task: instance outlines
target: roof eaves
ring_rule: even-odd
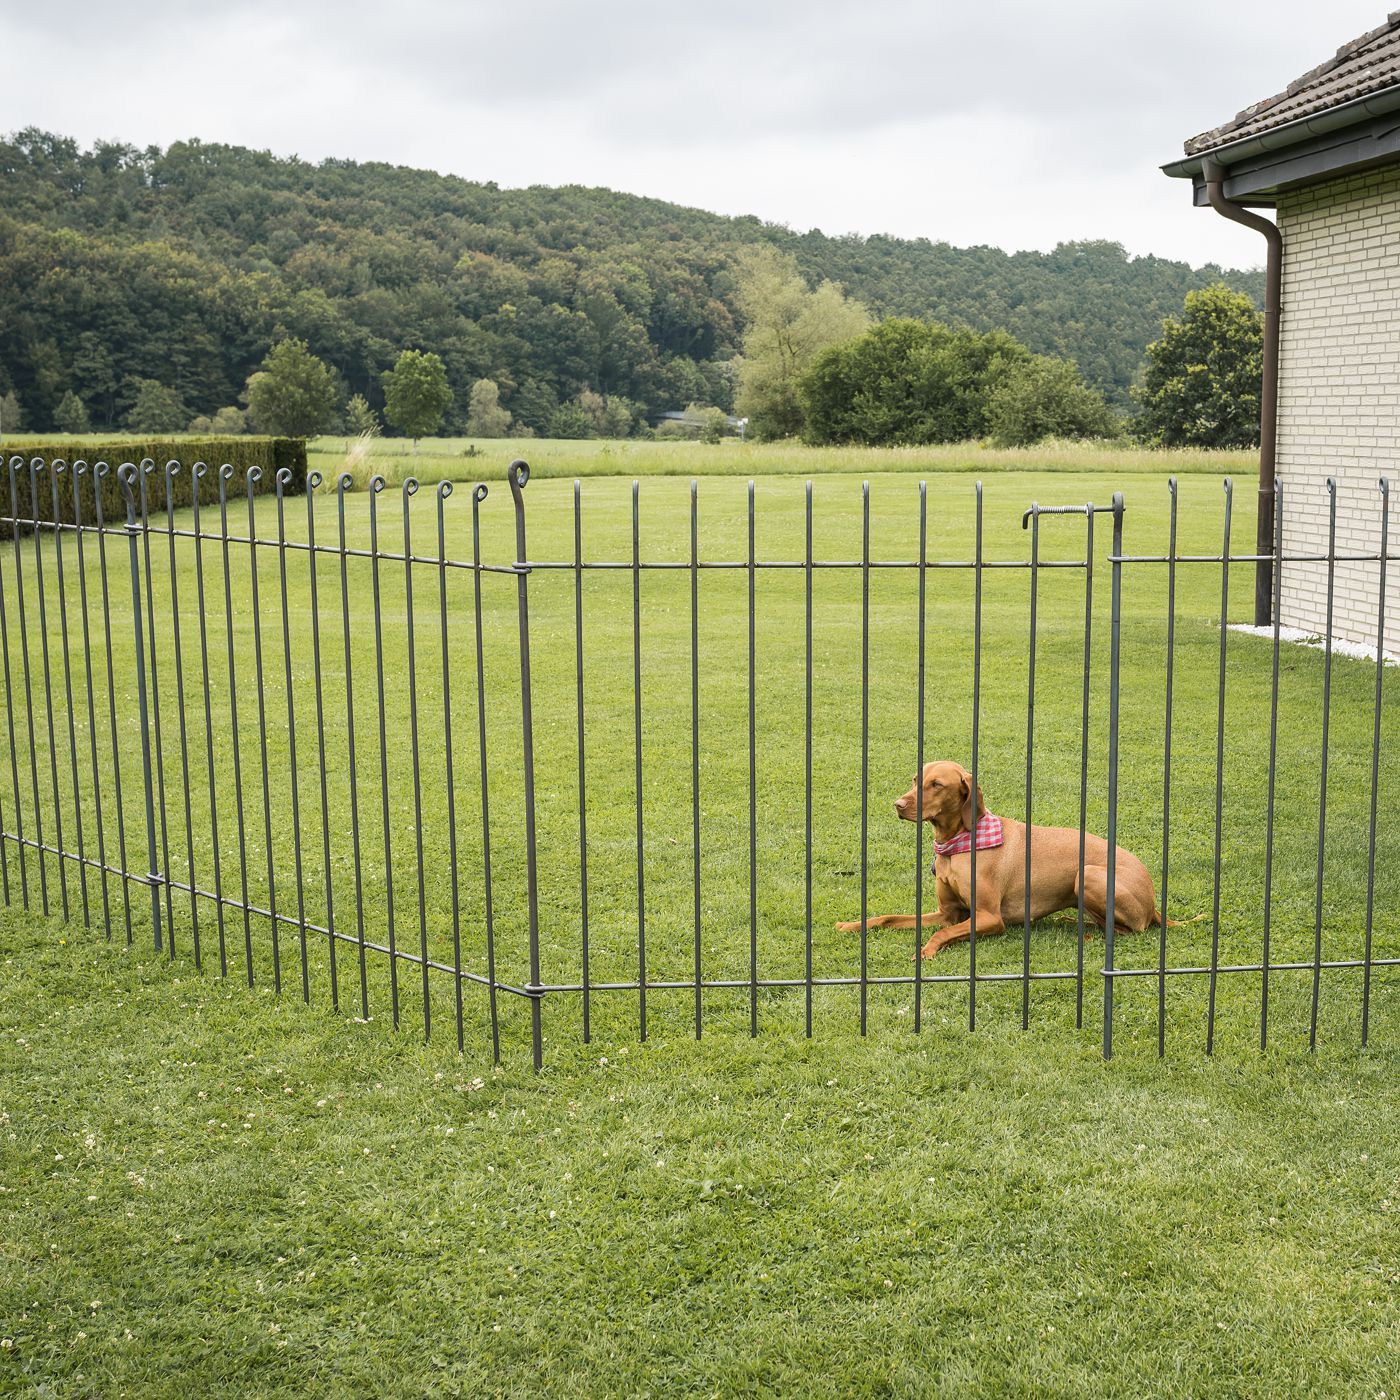
[[[1317,113],[1306,115],[1262,132],[1197,152],[1162,166],[1162,171],[1170,177],[1189,178],[1199,175],[1207,158],[1227,167],[1254,156],[1295,145],[1315,135],[1321,135],[1374,117],[1400,111],[1400,83],[1391,86]]]

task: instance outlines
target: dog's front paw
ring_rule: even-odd
[[[940,944],[934,939],[930,939],[921,950],[921,957],[925,960],[930,960],[934,958],[940,950]]]

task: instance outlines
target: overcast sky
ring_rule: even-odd
[[[661,0],[503,0],[221,0],[212,5],[160,0],[0,0],[0,131],[32,124],[89,142],[99,137],[143,145],[196,137],[318,159],[333,156],[419,166],[506,185],[594,184],[833,233],[889,233],[1020,250],[1081,238],[1116,238],[1134,252],[1243,266],[1263,261],[1259,236],[1190,205],[1189,184],[1162,177],[1157,166],[1180,154],[1182,140],[1280,88],[1386,17],[1383,6],[1336,0],[1179,0],[1171,5],[1120,0],[858,0],[717,0],[673,6]]]

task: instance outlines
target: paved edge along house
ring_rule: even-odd
[[[1392,478],[1390,554],[1400,547],[1400,15],[1399,11],[1276,94],[1250,105],[1228,122],[1184,142],[1185,158],[1162,167],[1168,176],[1192,179],[1194,203],[1258,230],[1268,241],[1260,512],[1261,554],[1270,550],[1269,496],[1274,468],[1284,488],[1284,553],[1325,554],[1328,522],[1327,475],[1338,478],[1337,553],[1377,553],[1379,538],[1379,476]],[[1333,637],[1375,646],[1378,566],[1374,561],[1337,565]],[[1326,572],[1323,564],[1292,563],[1283,568],[1280,612],[1283,625],[1317,633],[1325,631]],[[1384,649],[1400,654],[1400,565],[1389,565]],[[1256,581],[1256,623],[1270,621],[1267,564]],[[1250,211],[1259,206],[1276,210],[1276,225]],[[1248,493],[1239,491],[1236,509],[1247,508]]]

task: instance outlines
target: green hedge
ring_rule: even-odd
[[[255,494],[274,493],[276,472],[284,466],[292,475],[285,494],[304,494],[308,467],[304,439],[245,436],[228,437],[104,440],[93,438],[65,440],[51,435],[42,439],[8,438],[0,447],[0,516],[47,520],[53,518],[51,474],[44,471],[38,481],[38,512],[36,518],[30,498],[30,462],[37,457],[48,463],[62,459],[70,469],[59,482],[59,519],[70,523],[74,520],[72,464],[80,459],[90,467],[80,489],[84,524],[95,521],[92,467],[105,461],[110,469],[101,479],[103,517],[110,523],[126,523],[126,497],[116,474],[120,464],[152,459],[157,467],[147,478],[148,511],[153,514],[165,510],[165,464],[177,460],[182,469],[171,478],[173,504],[178,507],[192,504],[193,464],[203,461],[211,469],[200,482],[201,506],[218,501],[218,468],[228,463],[235,473],[228,487],[229,498],[246,499],[246,470],[255,465],[262,468],[262,478],[254,484]],[[11,511],[9,464],[15,457],[23,460],[14,473],[18,511]],[[0,535],[9,537],[10,527],[0,527]]]

